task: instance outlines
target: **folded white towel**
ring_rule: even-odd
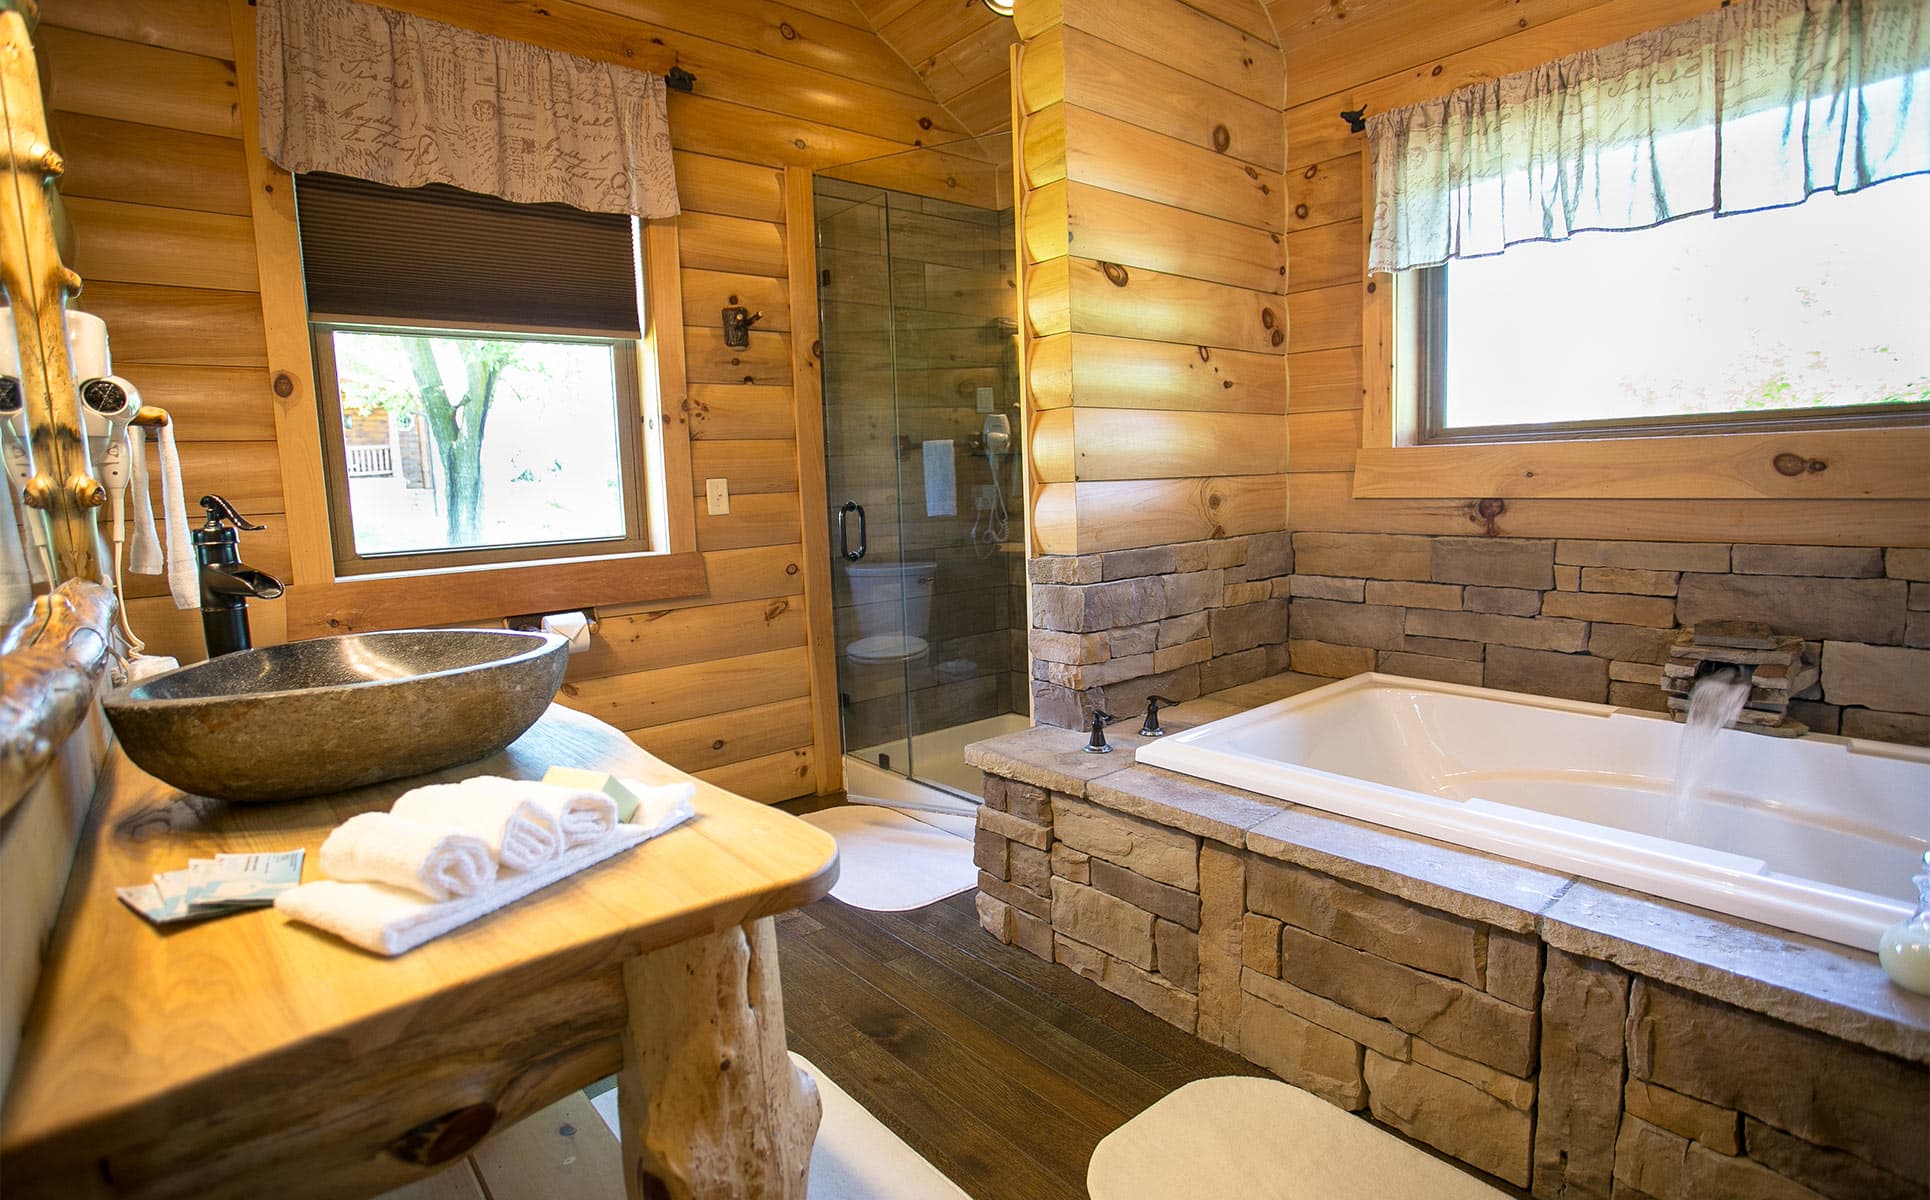
[[[427,824],[443,826],[480,837],[503,869],[531,870],[556,857],[563,849],[565,840],[554,810],[535,801],[552,791],[545,784],[480,775],[455,784],[428,785],[407,791],[392,806],[391,813]]]
[[[622,780],[623,785],[638,802],[634,814],[625,818],[643,826],[653,828],[666,822],[666,828],[693,814],[692,804],[696,793],[695,781],[685,780],[666,784],[654,785],[635,780]]]
[[[562,837],[564,850],[600,839],[610,833],[618,821],[617,804],[613,798],[600,791],[545,784],[541,793],[532,795],[531,802],[549,814]]]
[[[436,903],[408,891],[378,883],[344,883],[326,879],[303,885],[278,896],[275,908],[292,919],[316,926],[366,950],[390,956],[398,955],[667,830],[693,815],[688,804],[670,813],[659,827],[620,824],[601,840],[578,846],[530,871],[501,873],[494,884],[469,897]]]
[[[337,881],[379,883],[407,889],[439,901],[469,896],[495,881],[498,867],[487,843],[479,837],[385,812],[368,812],[353,817],[330,833],[320,849],[319,862],[323,876]]]

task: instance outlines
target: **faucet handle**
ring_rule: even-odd
[[[1116,720],[1111,714],[1095,708],[1091,714],[1090,740],[1083,749],[1084,753],[1103,754],[1112,753],[1112,747],[1107,744],[1104,733],[1105,726]]]
[[[1178,705],[1179,701],[1157,695],[1148,697],[1145,715],[1142,725],[1138,732],[1141,736],[1154,737],[1164,736],[1165,732],[1161,726],[1158,715],[1162,707],[1170,708]]]
[[[217,494],[202,495],[199,501],[200,506],[207,512],[207,525],[217,525],[224,520],[231,522],[238,529],[250,531],[261,531],[265,526],[251,523],[236,510],[228,500]]]

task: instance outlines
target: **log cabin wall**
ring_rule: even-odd
[[[997,16],[976,0],[856,0],[882,39],[911,66],[937,99],[960,125],[979,136],[1005,130],[1010,127],[1009,51],[1019,38],[1013,21]]]
[[[1152,693],[1180,700],[1284,666],[1286,549],[1285,286],[1281,61],[1271,24],[1258,3],[1226,0],[1188,5],[1172,0],[1021,0],[1015,20],[1024,39],[1017,61],[1015,162],[1022,180],[1019,221],[1031,428],[1034,716],[1045,723],[1076,725],[1097,705],[1123,716]]]
[[[1715,6],[1709,0],[1569,1],[1504,6],[1473,0],[1272,0],[1286,66],[1289,498],[1294,536],[1290,661],[1295,670],[1340,677],[1368,669],[1654,709],[1665,703],[1657,683],[1676,627],[1713,618],[1753,619],[1805,637],[1822,677],[1791,710],[1816,730],[1930,745],[1930,516],[1921,434],[1887,435],[1826,458],[1830,472],[1790,481],[1767,468],[1775,450],[1808,450],[1806,434],[1758,450],[1749,438],[1708,439],[1675,462],[1658,459],[1652,442],[1634,467],[1616,442],[1496,447],[1462,471],[1462,495],[1361,484],[1355,467],[1390,457],[1385,382],[1372,379],[1387,329],[1382,281],[1365,278],[1366,140],[1339,117],[1344,109],[1380,112],[1688,18]],[[1566,481],[1568,499],[1531,494],[1529,479]],[[1851,472],[1883,498],[1849,498]]]
[[[795,338],[816,338],[790,323],[783,167],[842,164],[965,137],[912,69],[880,39],[850,0],[723,0],[527,6],[416,0],[396,7],[577,53],[609,57],[670,51],[698,78],[696,95],[671,94],[670,120],[683,208],[680,236],[693,479],[728,478],[732,513],[696,519],[711,590],[699,601],[606,607],[593,649],[572,658],[562,701],[611,722],[672,763],[755,799],[778,800],[815,790],[825,755],[837,755],[835,718],[814,736],[814,696],[807,652],[806,572],[793,382]],[[234,58],[235,24],[253,12],[224,0],[45,0],[41,38],[56,137],[69,164],[65,183],[86,289],[78,305],[108,320],[117,369],[177,418],[188,497],[219,490],[268,529],[243,536],[245,560],[293,582],[270,379]],[[203,654],[197,612],[175,610],[159,579],[129,576],[132,620],[155,652],[195,660]],[[766,314],[743,353],[723,349],[717,313],[732,298]],[[288,636],[284,601],[251,605],[258,644]],[[821,442],[813,437],[804,470],[821,473]],[[945,190],[903,177],[893,186]]]

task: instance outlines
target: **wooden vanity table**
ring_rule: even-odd
[[[373,956],[268,909],[158,930],[119,903],[113,890],[211,853],[308,848],[307,879],[327,831],[356,812],[386,807],[406,788],[484,773],[538,779],[550,765],[580,766],[656,783],[685,778],[603,723],[556,706],[502,754],[461,768],[314,800],[242,806],[182,795],[113,752],[87,822],[0,1121],[0,1184],[8,1197],[363,1197],[425,1176],[510,1124],[610,1072],[620,1072],[623,1154],[630,1197],[801,1197],[820,1105],[786,1055],[772,916],[825,895],[836,877],[836,846],[823,831],[699,781],[696,820],[398,958]]]

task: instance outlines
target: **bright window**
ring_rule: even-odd
[[[336,496],[338,562],[353,571],[465,562],[614,553],[645,549],[637,496],[638,373],[634,343],[629,340],[321,324],[315,333],[323,396],[341,408],[343,439],[330,456]]]
[[[1799,206],[1733,216],[1688,218],[1638,232],[1584,233],[1564,242],[1520,245],[1494,257],[1458,260],[1404,280],[1403,312],[1415,323],[1416,368],[1406,384],[1418,390],[1422,441],[1441,442],[1696,432],[1702,430],[1897,421],[1930,412],[1930,329],[1920,292],[1930,269],[1930,176],[1917,176],[1845,196],[1819,195]]]

